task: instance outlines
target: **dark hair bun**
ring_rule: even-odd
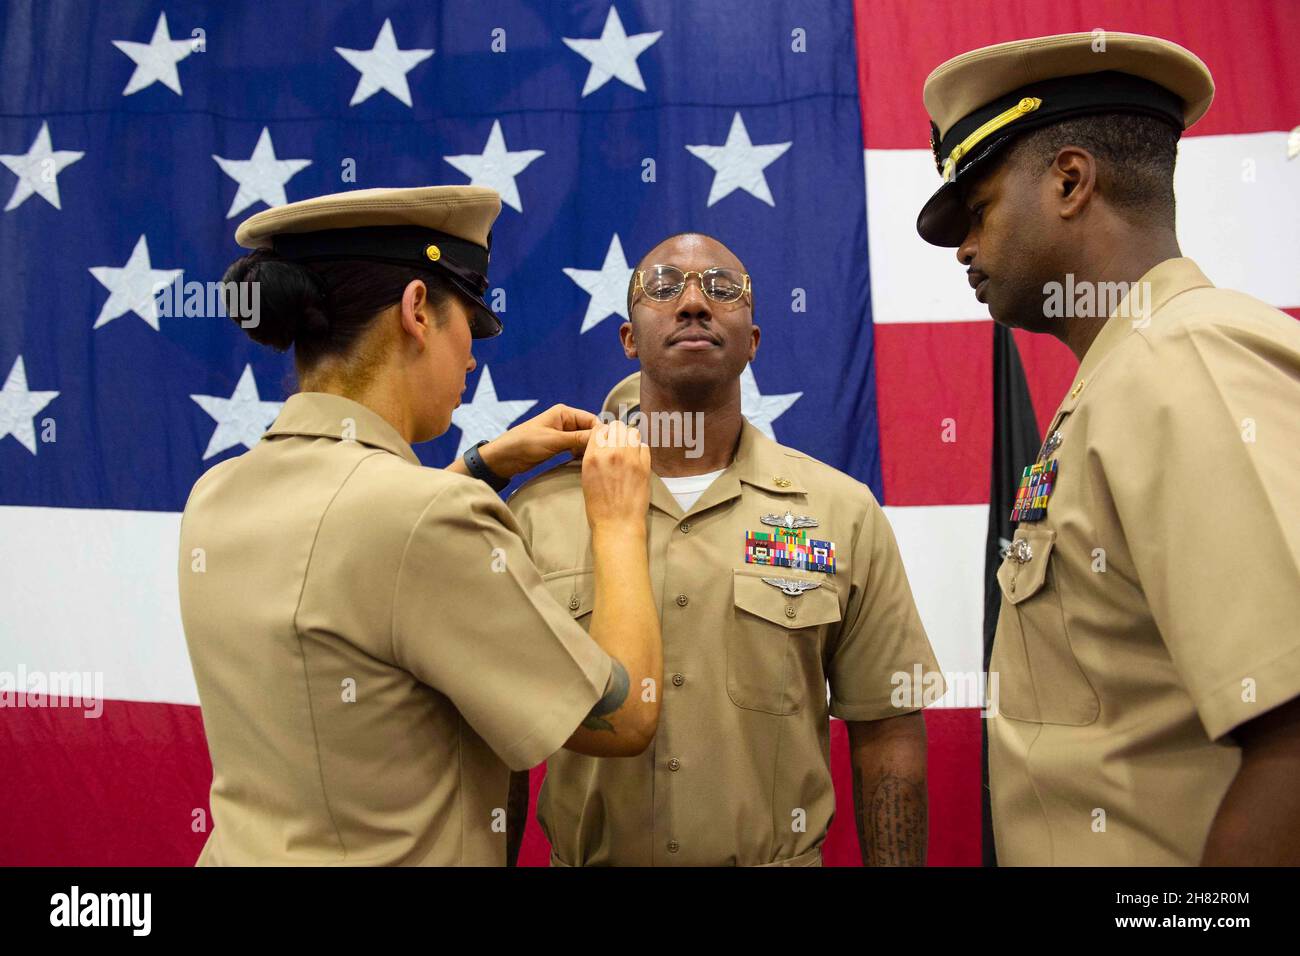
[[[222,283],[238,283],[240,288],[226,290],[226,313],[255,341],[283,352],[296,342],[326,335],[330,328],[324,288],[318,275],[306,265],[283,259],[271,249],[257,249],[232,263],[223,276]]]

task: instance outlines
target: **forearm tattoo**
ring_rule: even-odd
[[[927,837],[927,800],[924,788],[898,775],[887,773],[876,779],[869,795],[865,771],[854,767],[854,788],[855,816],[864,866],[921,866],[925,864]]]
[[[611,672],[605,692],[583,721],[581,726],[588,729],[613,732],[613,725],[603,718],[621,708],[626,700],[629,689],[629,677],[623,665],[616,658],[612,663]]]

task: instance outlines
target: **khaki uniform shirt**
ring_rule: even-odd
[[[991,664],[1001,714],[989,724],[992,803],[999,862],[1012,865],[1165,865],[1198,863],[1217,807],[1240,765],[1231,730],[1300,694],[1300,324],[1249,296],[1214,288],[1191,260],[1173,258],[1148,271],[1150,318],[1125,317],[1122,304],[1093,342],[1047,436],[1060,435],[1056,483],[1043,520],[1021,523],[998,575],[1003,597]]]
[[[829,761],[829,713],[854,722],[881,719],[918,709],[920,700],[894,701],[898,673],[913,681],[915,667],[942,681],[913,602],[893,534],[867,486],[790,448],[779,446],[745,421],[734,461],[684,515],[663,482],[653,475],[647,524],[652,588],[663,626],[664,668],[659,731],[648,751],[635,758],[599,759],[566,752],[550,759],[538,811],[557,865],[815,865],[835,807]],[[535,478],[510,499],[549,590],[586,627],[591,623],[594,566],[578,466],[569,464]],[[746,563],[746,531],[774,532],[760,517],[790,511],[819,521],[806,535],[835,545],[835,574]],[[766,577],[815,582],[820,586],[793,597],[762,581]]]
[[[549,595],[504,505],[483,482],[421,465],[409,446],[383,418],[356,402],[318,392],[289,397],[278,419],[252,451],[211,468],[195,485],[183,515],[179,575],[181,610],[213,765],[211,804],[214,825],[199,864],[505,864],[504,824],[509,770],[532,767],[561,747],[606,688],[611,661]]]

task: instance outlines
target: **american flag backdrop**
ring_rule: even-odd
[[[631,264],[664,236],[693,228],[729,244],[753,275],[762,346],[742,382],[745,415],[770,434],[867,482],[886,507],[939,662],[961,687],[979,683],[992,432],[992,326],[950,251],[928,247],[914,234],[915,213],[937,183],[919,91],[928,70],[959,51],[1019,37],[1091,29],[1153,33],[1186,45],[1208,63],[1219,87],[1214,106],[1181,145],[1177,186],[1181,243],[1212,279],[1300,315],[1300,9],[1296,0],[1020,0],[1003,4],[920,4],[902,0],[653,0],[201,3],[12,1],[0,8],[0,576],[0,864],[192,864],[206,837],[210,768],[175,596],[179,515],[193,482],[209,467],[254,445],[293,387],[291,360],[257,347],[188,285],[216,280],[238,254],[233,228],[255,210],[342,189],[475,182],[501,191],[489,295],[506,332],[474,346],[478,366],[448,434],[416,451],[431,466],[557,401],[597,409],[608,388],[633,369],[616,341]],[[930,738],[930,863],[973,866],[981,862],[980,715],[971,696],[953,692],[926,715]],[[1057,341],[1017,335],[1041,425],[1065,392],[1075,361]],[[857,864],[844,729],[836,720],[831,739],[840,809],[825,850],[828,864]],[[103,706],[50,707],[50,682],[75,677]],[[544,836],[530,823],[522,862],[545,864]]]

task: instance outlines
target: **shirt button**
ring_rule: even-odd
[[[679,593],[676,598],[676,603],[680,606],[684,607],[688,604],[689,600],[686,594],[682,593]]]
[[[684,676],[680,673],[676,673],[671,678],[674,685],[679,687],[683,685],[684,681]]]
[[[785,613],[788,618],[793,619],[796,615],[796,609],[791,605],[785,605]]]
[[[669,769],[674,772],[680,769],[680,760],[674,757],[669,760],[668,765]]]
[[[667,848],[670,853],[675,853],[679,851],[680,846],[679,842],[675,840],[672,840],[667,843]]]
[[[580,600],[576,595],[571,597],[568,607],[572,610],[577,610],[580,606]]]
[[[681,533],[689,533],[691,529],[691,524],[687,521],[683,521],[679,526]]]

